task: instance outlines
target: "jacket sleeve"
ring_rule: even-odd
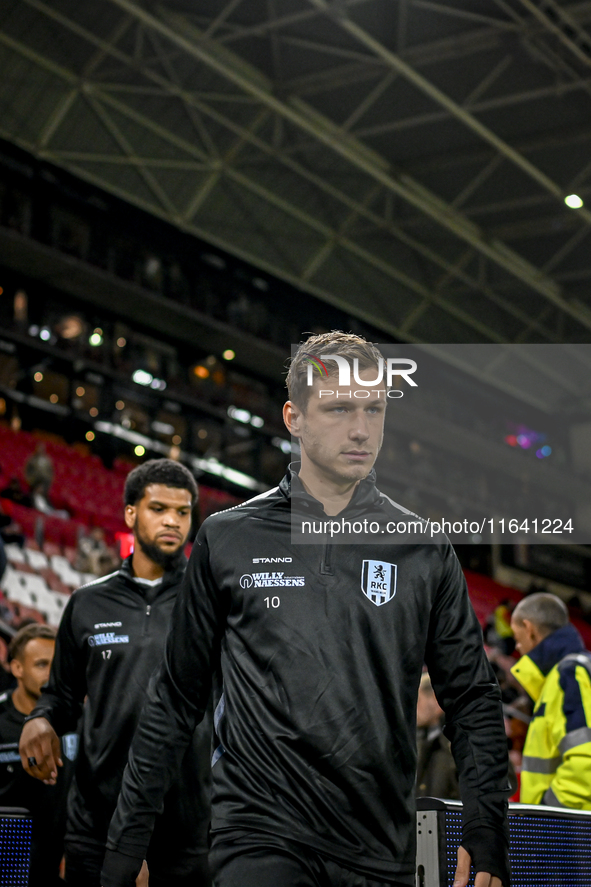
[[[509,885],[507,799],[509,792],[507,743],[504,726],[500,690],[484,651],[481,630],[471,605],[464,577],[452,547],[449,542],[443,551],[442,573],[431,615],[426,654],[426,661],[437,698],[446,715],[445,733],[449,738],[457,768],[463,807],[463,844],[470,853],[476,870],[488,871],[500,877],[504,887]]]
[[[579,808],[588,808],[590,800],[589,788],[591,772],[591,674],[587,667],[572,660],[559,664],[561,696],[546,702],[545,720],[549,724],[555,755],[561,759],[549,787],[541,802],[546,805]],[[554,702],[555,710],[551,710]]]
[[[204,716],[211,690],[211,677],[218,664],[220,641],[225,626],[226,608],[222,595],[216,587],[210,570],[208,546],[203,528],[193,549],[183,584],[173,610],[162,666],[151,679],[145,705],[134,737],[117,807],[110,826],[105,860],[101,881],[104,887],[133,884],[131,859],[141,860],[145,857],[156,815],[162,811],[164,796],[174,778],[179,775],[182,759],[196,726]]]
[[[73,628],[74,611],[80,600],[75,592],[70,598],[62,616],[56,639],[56,645],[49,680],[37,704],[25,721],[40,717],[46,718],[59,736],[76,731],[86,693],[86,664],[84,656],[76,639]]]

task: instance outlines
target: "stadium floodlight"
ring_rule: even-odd
[[[565,197],[564,200],[565,204],[570,208],[575,209],[579,209],[583,207],[584,203],[580,196],[576,194],[572,194]]]
[[[148,372],[142,369],[136,369],[132,375],[132,380],[136,383],[143,386],[150,386],[153,381],[154,377]]]
[[[242,423],[247,424],[251,423],[252,419],[251,413],[247,410],[232,405],[227,408],[227,413],[229,417],[238,421]]]

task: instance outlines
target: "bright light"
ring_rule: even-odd
[[[100,346],[103,341],[102,330],[97,329],[89,336],[89,344],[94,347]]]
[[[85,395],[85,391],[84,387],[80,386],[76,388],[76,394],[78,397],[82,397]]]
[[[81,317],[74,315],[63,317],[58,327],[58,331],[60,336],[65,339],[73,339],[82,334],[84,326]]]
[[[227,413],[229,417],[238,421],[246,424],[250,423],[251,419],[251,414],[248,410],[235,407],[236,406],[228,406]]]
[[[134,451],[135,455],[138,456],[143,456],[145,453],[145,447],[139,444],[135,446]]]
[[[54,393],[55,394],[51,394],[49,399],[51,403],[57,403],[59,399],[58,395]]]
[[[89,411],[90,416],[94,418],[94,417],[98,416],[99,411],[98,410],[96,407],[92,407]]]
[[[271,441],[272,445],[280,449],[283,453],[287,454],[291,454],[292,448],[291,442],[287,440],[283,439],[279,437],[275,437]]]
[[[208,432],[204,429],[199,429],[198,433],[198,437],[201,439],[203,439],[207,438],[208,434]]]
[[[196,365],[193,370],[194,375],[199,378],[204,379],[209,376],[209,370],[205,367],[201,365]]]
[[[124,337],[119,337],[117,340],[117,346],[121,348],[126,347],[124,346],[128,343]]]
[[[39,337],[44,341],[48,341],[51,337],[51,333],[49,329],[45,327],[41,329],[39,333]]]
[[[158,433],[166,435],[172,435],[174,432],[174,426],[169,423],[161,422],[156,420],[152,422],[152,429]]]
[[[255,415],[254,414],[250,420],[250,424],[254,427],[259,428],[263,426],[264,424],[264,419],[258,416]]]
[[[40,382],[42,381],[44,377],[42,372],[36,372],[33,377],[36,382]]]
[[[229,361],[235,358],[235,353],[232,349],[228,349],[224,351],[222,355],[224,359]]]
[[[138,384],[145,386],[150,386],[153,380],[153,376],[148,372],[141,369],[135,370],[132,376],[132,380]]]
[[[95,438],[95,433],[92,431],[87,431],[85,436],[87,441],[93,441]]]
[[[175,446],[179,446],[180,445],[182,441],[182,437],[177,434],[172,437],[172,442]]]
[[[34,324],[29,327],[29,335],[34,336],[38,335],[39,331],[39,326]]]
[[[120,400],[118,400],[115,405],[116,409],[120,411],[121,411],[125,408],[125,404],[124,401]]]
[[[578,209],[583,207],[583,201],[577,194],[572,194],[565,197],[564,200],[565,204],[570,208],[574,209]]]

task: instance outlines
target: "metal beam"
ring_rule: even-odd
[[[330,121],[298,99],[284,101],[277,97],[270,82],[258,71],[219,46],[203,40],[201,35],[181,15],[165,13],[166,21],[160,20],[132,0],[110,0],[117,6],[134,15],[168,39],[233,83],[345,158],[355,166],[472,245],[533,289],[543,295],[579,322],[582,320],[563,297],[557,284],[502,243],[489,240],[480,229],[431,192],[405,174],[394,175],[383,158],[343,132]],[[378,53],[382,50],[390,57],[397,58],[367,35],[368,40]],[[339,17],[339,21],[356,32],[358,27],[350,20]],[[314,4],[330,12],[330,7],[322,0],[309,0]],[[412,72],[421,82],[428,83],[419,75]],[[402,71],[412,70],[402,63]],[[459,109],[462,114],[472,119],[463,109]],[[494,140],[502,144],[501,140],[491,134]],[[583,321],[585,326],[591,327],[591,322]]]
[[[450,265],[444,261],[441,256],[438,256],[430,251],[422,245],[416,242],[412,244],[412,239],[407,236],[406,241],[411,247],[417,249],[418,252],[428,257],[430,261],[436,261],[440,266],[446,268]],[[376,218],[383,229],[388,230],[387,224],[385,219],[378,219],[377,214],[372,214],[368,215],[366,209],[362,206],[360,210],[360,214],[364,217],[371,218],[373,222]],[[378,182],[379,187],[383,187],[388,189],[392,193],[403,193],[396,190],[392,189],[390,182],[385,183],[380,176],[376,178],[372,173],[372,177]],[[284,107],[288,107],[287,102],[281,108],[278,114],[284,119],[289,119],[293,122],[298,123],[301,119],[301,117],[290,116],[284,113]],[[174,88],[174,84],[167,84],[166,88],[168,92],[177,96],[183,98],[182,90],[181,92],[178,87]],[[314,134],[314,138],[317,140],[318,136],[315,129],[316,128],[309,125],[309,122],[306,117],[304,120],[307,126],[307,131]],[[326,140],[327,136],[331,143],[336,139],[336,135],[333,132],[323,133],[322,138]],[[186,100],[189,106],[193,103],[197,108],[198,104],[187,92],[184,96],[184,100]],[[282,156],[277,157],[277,153],[275,151],[275,156],[282,162],[287,162],[295,172],[298,168],[297,165],[285,160]],[[102,90],[100,94],[96,93],[97,98],[99,98],[101,102],[108,102],[109,100],[105,93]],[[119,60],[125,62],[126,64],[130,64],[130,60],[122,53],[118,51],[117,56]],[[353,142],[352,147],[356,148],[361,147],[362,155],[361,159],[365,162],[367,161],[366,153],[363,149],[363,146],[358,146]],[[199,159],[207,161],[203,165],[209,164],[209,168],[211,168],[211,162],[210,158],[206,158],[205,154],[201,154]],[[343,200],[344,196],[341,192],[340,194],[337,189],[333,189],[333,195],[338,197],[338,199]],[[448,310],[448,305],[445,299],[441,299],[439,303],[444,310]],[[390,231],[395,236],[399,236],[399,240],[404,238],[402,236],[403,232],[396,232],[393,230]],[[252,96],[251,100],[258,102],[259,100],[259,96],[254,96],[251,91],[247,94]],[[265,150],[269,152],[273,150],[272,146],[265,145]],[[144,25],[151,33],[153,28],[148,24],[144,23]],[[172,134],[164,132],[161,127],[161,134],[165,133],[167,136],[169,141],[171,140],[170,135]],[[256,144],[261,145],[261,141],[252,139],[252,144]],[[134,156],[133,158],[135,162],[141,162],[140,158]],[[231,121],[227,118],[225,120],[225,125],[230,125]],[[372,156],[371,151],[370,154],[369,160],[375,160],[375,155]],[[355,164],[358,165],[358,155],[355,155]],[[348,249],[348,244],[343,242],[342,244],[344,248]],[[507,304],[503,305],[504,306],[499,305],[499,307],[503,307],[503,310],[507,310]],[[143,72],[145,76],[149,76],[149,72],[147,70]],[[128,113],[131,109],[126,108],[127,116],[133,116]],[[136,114],[135,118],[137,122],[140,122],[140,119]],[[299,172],[304,174],[304,170],[300,166]],[[142,125],[146,125],[146,120],[141,120]],[[103,85],[102,88],[104,90],[106,86],[107,90],[109,85]],[[271,106],[267,102],[265,107],[270,108]],[[311,177],[307,174],[306,178],[311,181]],[[134,67],[137,69],[137,61],[136,59]],[[380,169],[381,164],[378,164],[378,172]],[[407,182],[404,182],[405,187],[408,187]],[[326,189],[327,183],[322,183]],[[444,223],[445,227],[449,228],[448,224]],[[112,51],[114,47],[109,47],[109,50]],[[341,142],[342,140],[342,132],[340,135]],[[129,157],[127,158],[128,162],[131,162]],[[201,107],[201,111],[204,111],[203,107]],[[350,161],[350,156],[346,158]],[[455,271],[451,273],[457,274],[457,272]],[[286,276],[283,272],[281,276]],[[295,208],[292,204],[292,209],[296,209]],[[334,144],[331,144],[331,147],[334,147]],[[363,256],[364,261],[365,260],[366,256]],[[310,289],[310,286],[304,287]],[[239,88],[243,88],[243,86],[239,86]],[[271,110],[275,110],[275,108],[271,108]],[[301,281],[299,285],[303,285]],[[580,318],[576,319],[580,322]],[[108,46],[108,45],[105,41],[105,45]],[[260,78],[256,77],[257,81]],[[320,125],[323,123],[320,121]],[[177,140],[177,144],[180,146]],[[297,110],[299,111],[299,107]],[[232,171],[230,174],[232,175]],[[242,184],[244,185],[244,181]],[[423,196],[421,193],[421,197]],[[438,204],[438,208],[440,208]],[[207,233],[205,236],[207,237]],[[462,321],[464,320],[462,317]]]
[[[591,37],[565,9],[552,0],[518,0],[543,26],[570,50],[577,59],[587,67],[591,65]]]
[[[544,189],[561,201],[564,196],[563,189],[529,161],[483,124],[469,112],[457,103],[405,62],[395,53],[391,51],[349,18],[339,7],[324,0],[307,0],[316,8],[323,9],[330,18],[334,20],[350,35],[376,55],[388,63],[391,68],[399,73],[426,95],[447,110],[459,121],[494,148]],[[587,223],[591,223],[591,211],[582,208],[580,213]]]

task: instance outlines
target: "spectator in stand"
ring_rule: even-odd
[[[64,766],[59,785],[50,786],[30,779],[22,768],[18,746],[24,718],[31,713],[41,694],[43,685],[47,682],[55,648],[55,630],[47,625],[31,624],[20,629],[10,642],[8,653],[11,670],[17,682],[16,689],[0,694],[0,805],[4,807],[23,807],[31,811],[33,823],[32,847],[28,887],[56,887],[64,882],[59,878],[59,869],[62,858],[66,815],[66,798],[71,779],[78,738],[75,733],[62,737],[61,750]]]
[[[12,476],[9,481],[8,485],[0,491],[0,498],[4,498],[26,507],[32,507],[32,500],[30,495],[23,488],[17,476]]]
[[[0,538],[0,581],[4,574],[7,564],[7,559],[2,538]]]
[[[2,508],[0,506],[0,538],[7,544],[17,544],[20,548],[24,547],[25,537],[22,532],[22,528],[19,524],[15,523],[9,515],[5,514]]]
[[[417,768],[416,797],[435,797],[459,800],[460,796],[456,767],[451,750],[451,743],[443,734],[445,716],[436,698],[429,675],[425,673],[421,676],[417,704]]]
[[[169,623],[186,568],[184,549],[198,492],[193,476],[185,467],[170,459],[149,460],[131,471],[126,480],[124,519],[134,535],[134,550],[117,572],[92,582],[74,593],[64,611],[57,636],[56,654],[48,686],[24,726],[21,741],[21,761],[31,776],[55,784],[60,764],[58,736],[76,725],[84,704],[81,746],[69,803],[66,842],[66,882],[73,887],[98,887],[109,822],[115,808],[127,757],[152,672],[161,662]],[[151,887],[208,887],[209,784],[211,768],[211,719],[207,719],[192,735],[179,778],[168,791],[147,854]]]
[[[498,640],[497,642],[502,652],[506,655],[511,655],[515,648],[515,642],[511,625],[511,621],[512,603],[510,599],[506,598],[494,609],[494,629]]]
[[[39,443],[31,457],[27,461],[25,465],[25,478],[31,490],[42,496],[49,502],[49,491],[53,478],[54,470],[52,461],[46,450],[45,444]]]
[[[113,571],[119,569],[120,561],[117,555],[107,544],[104,530],[99,527],[93,527],[87,535],[83,535],[79,538],[77,552],[74,567],[82,573],[92,573],[98,576],[104,576]]]
[[[68,512],[64,509],[56,509],[50,502],[42,484],[39,484],[32,488],[32,493],[33,507],[38,511],[47,515],[60,517],[67,520],[70,516]]]
[[[512,626],[520,658],[511,671],[535,703],[523,750],[521,777],[521,802],[526,803],[591,810],[591,654],[585,649],[580,636],[569,620],[567,607],[561,599],[549,593],[535,593],[520,601],[513,612]]]

